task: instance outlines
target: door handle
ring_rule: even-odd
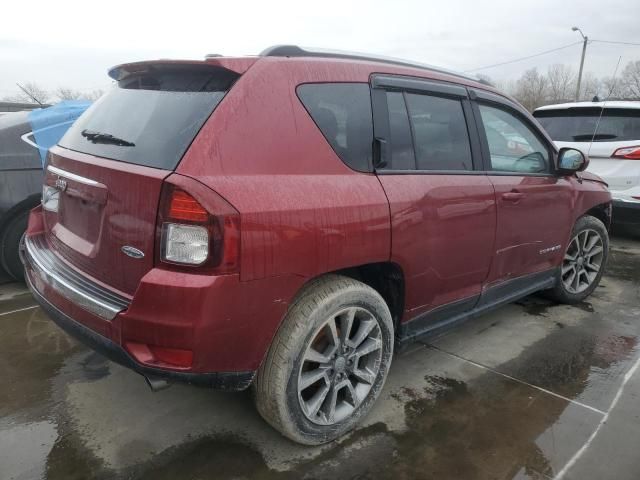
[[[513,191],[505,193],[502,194],[502,198],[504,201],[517,202],[524,198],[525,194],[521,192],[516,191]]]

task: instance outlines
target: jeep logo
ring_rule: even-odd
[[[67,187],[67,181],[61,178],[57,178],[55,184],[56,188],[63,192],[65,191]]]
[[[136,248],[131,246],[126,245],[121,247],[121,251],[128,256],[136,259],[140,259],[144,257],[146,255],[142,251]]]

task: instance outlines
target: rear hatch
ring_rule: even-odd
[[[74,266],[103,283],[126,294],[133,295],[142,276],[153,268],[156,218],[163,181],[177,166],[192,141],[239,75],[221,67],[199,63],[156,62],[124,66],[112,71],[118,80],[117,84],[82,115],[51,152],[46,171],[43,202],[48,240],[57,253]]]
[[[537,110],[534,115],[559,147],[568,147],[577,148],[589,154],[590,162],[588,170],[602,177],[614,191],[632,188],[640,184],[640,161],[613,157],[617,150],[627,147],[640,146],[640,108],[608,108],[598,106]]]

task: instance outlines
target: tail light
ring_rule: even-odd
[[[162,190],[157,225],[157,261],[162,267],[183,268],[200,273],[227,274],[237,272],[239,264],[240,219],[239,214],[231,205],[213,191],[208,192],[206,202],[208,209],[188,192],[174,185],[165,183]]]
[[[621,158],[633,160],[640,160],[640,146],[635,146],[631,147],[625,147],[617,149],[613,154],[612,157],[617,158]]]

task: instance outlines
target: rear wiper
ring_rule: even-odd
[[[110,134],[99,132],[94,131],[85,129],[81,133],[82,136],[86,138],[90,141],[94,143],[105,143],[117,145],[119,146],[134,147],[135,143],[116,137]]]
[[[592,134],[579,134],[581,135],[576,135],[572,137],[574,141],[589,141],[593,138],[594,141],[601,140],[611,140],[617,138],[617,135],[613,134],[596,134],[595,136]]]

